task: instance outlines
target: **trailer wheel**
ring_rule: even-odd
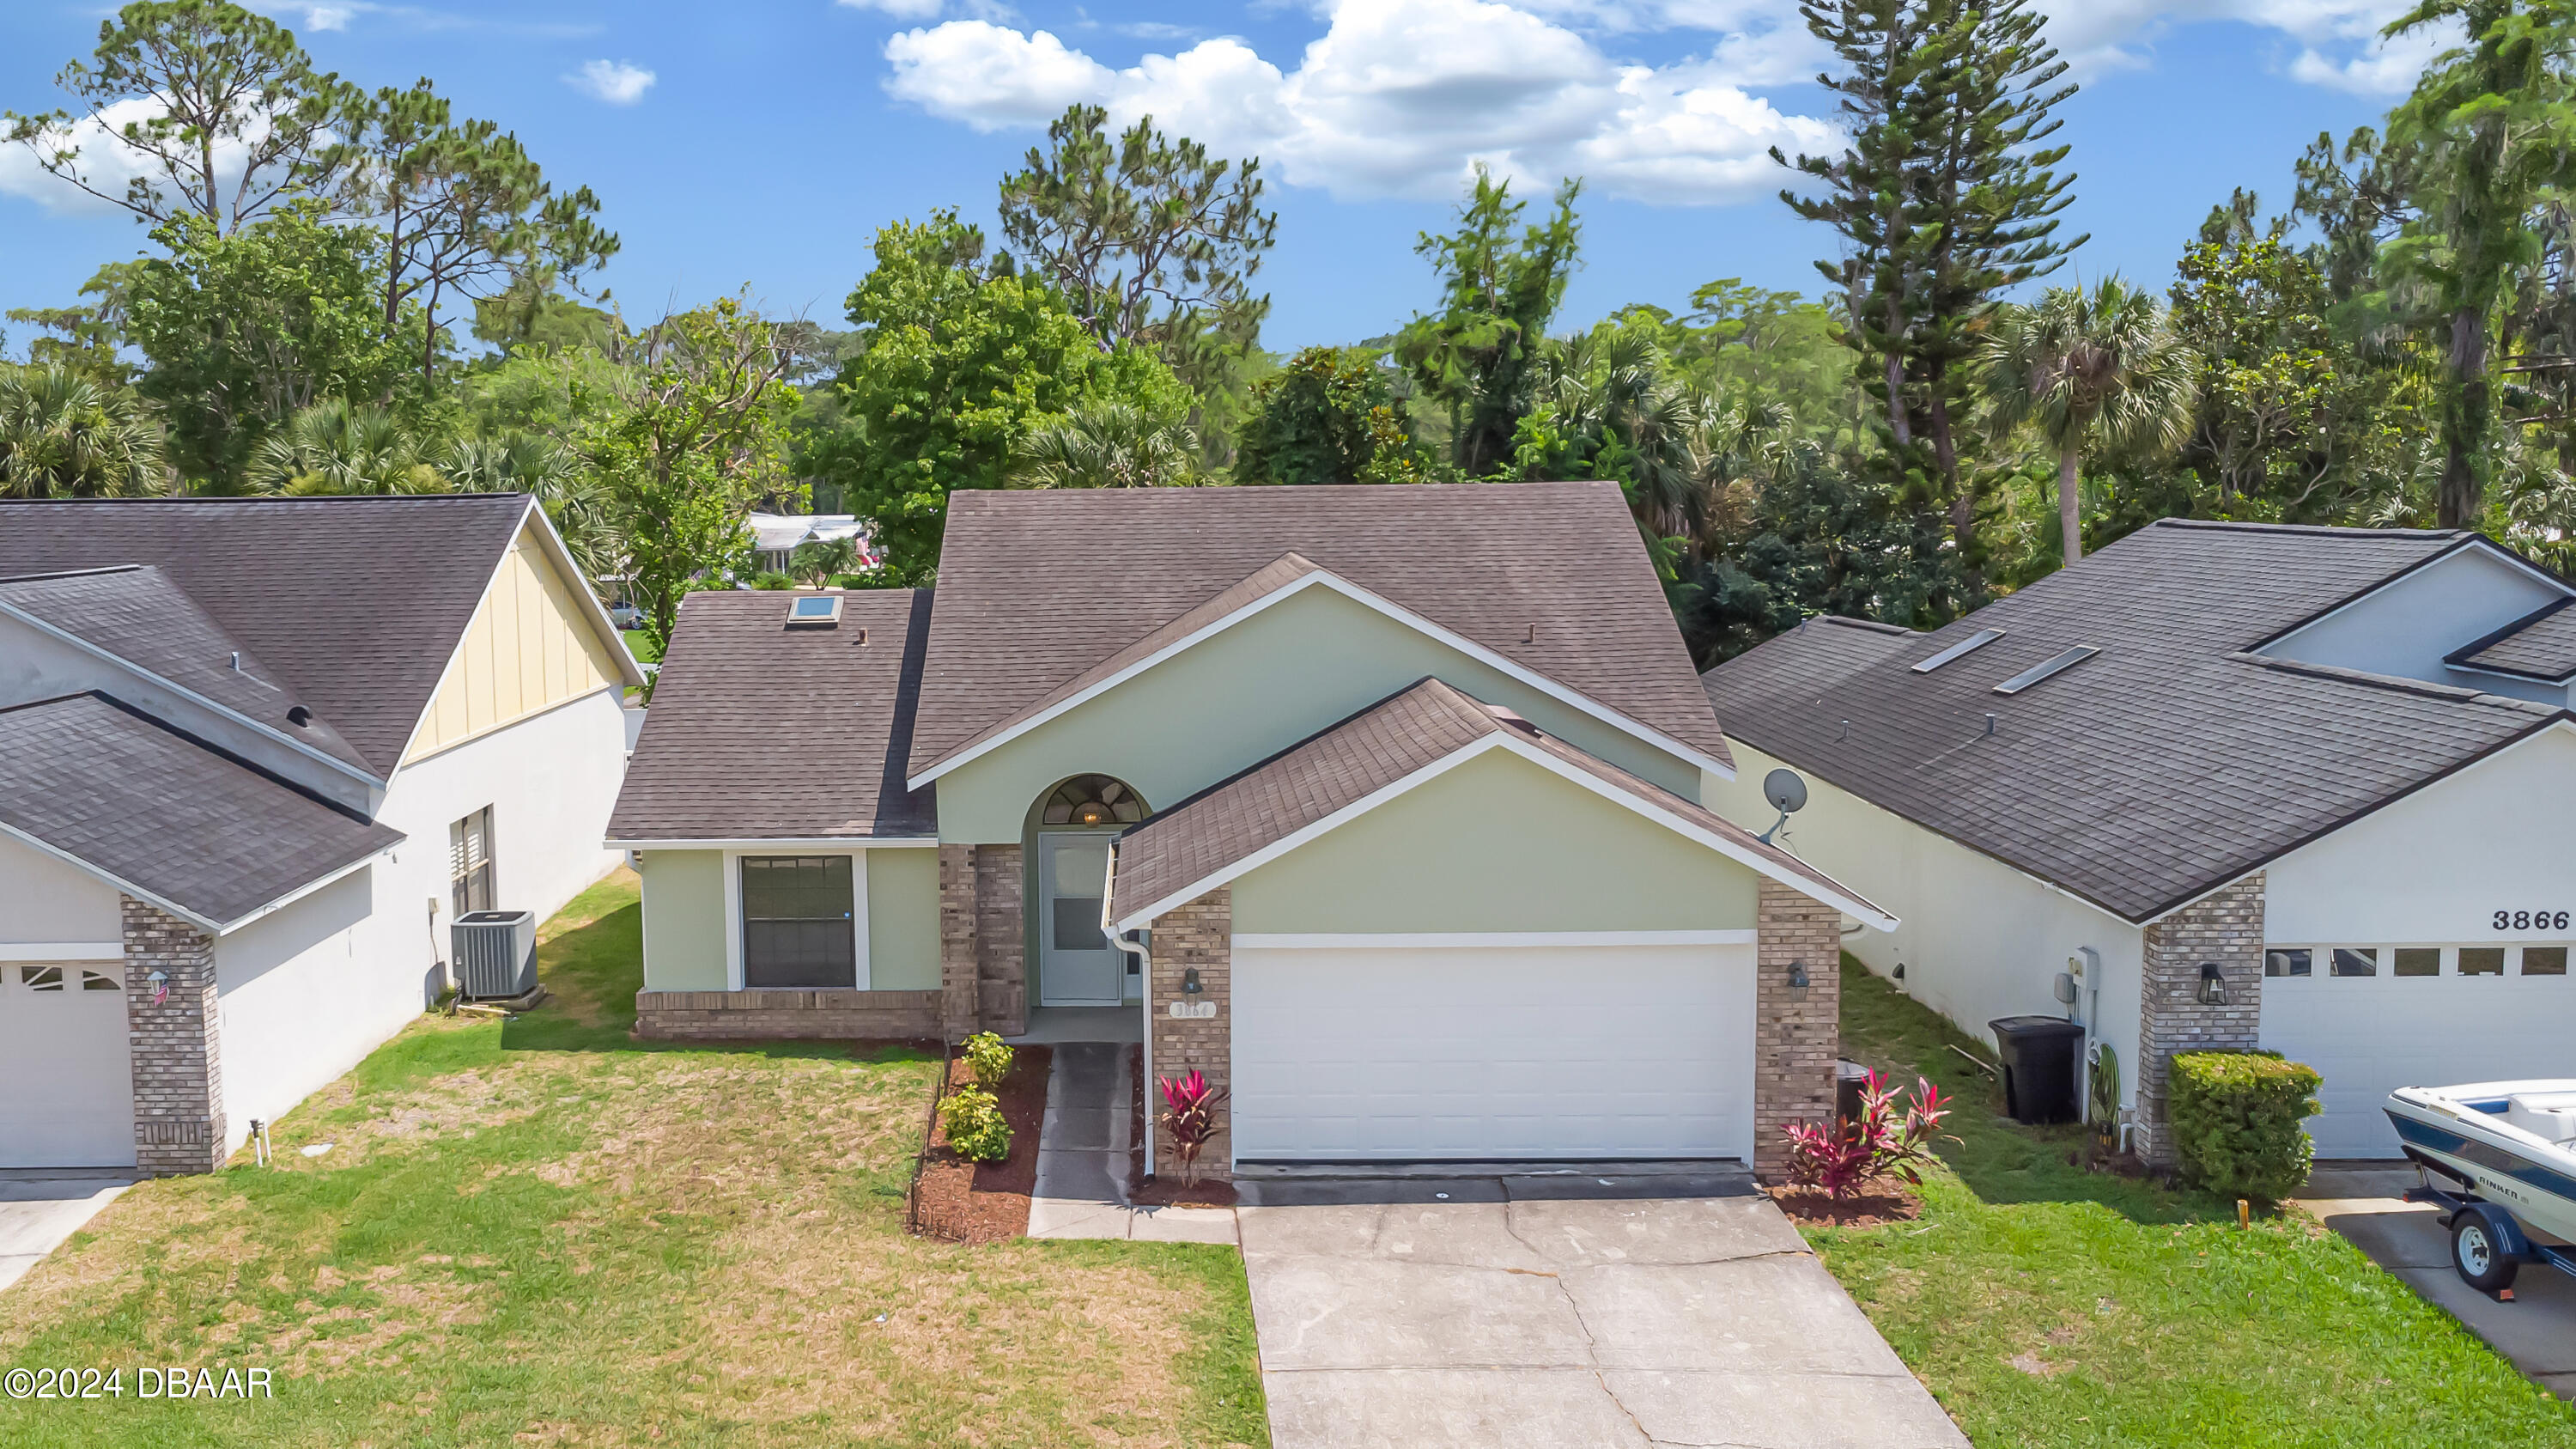
[[[2452,1257],[2455,1270],[2464,1282],[2483,1293],[2493,1294],[2511,1286],[2517,1274],[2519,1262],[2499,1245],[2492,1229],[2483,1216],[2475,1211],[2462,1211],[2455,1217],[2452,1227]]]

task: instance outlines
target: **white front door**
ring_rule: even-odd
[[[1039,835],[1039,882],[1040,1006],[1114,1006],[1122,1003],[1125,980],[1124,957],[1108,940],[1101,926],[1112,834],[1102,832]]]
[[[1238,1160],[1468,1160],[1750,1158],[1753,1150],[1755,953],[1751,945],[1247,946],[1237,941],[1232,960],[1233,1129]]]
[[[0,1168],[129,1167],[135,1164],[131,1072],[121,961],[0,964]]]

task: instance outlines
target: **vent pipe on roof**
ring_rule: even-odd
[[[237,672],[242,669],[240,651],[232,651],[230,655],[230,667]]]
[[[1983,732],[1984,736],[1991,737],[1996,734],[1997,718],[1994,713],[1988,712],[1985,716],[1985,726]]]

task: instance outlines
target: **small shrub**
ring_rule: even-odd
[[[977,1085],[989,1089],[997,1087],[1010,1071],[1015,1052],[995,1033],[985,1032],[969,1037],[961,1046],[961,1052]]]
[[[1920,1186],[1919,1164],[1929,1156],[1929,1143],[1949,1110],[1938,1088],[1919,1077],[1914,1101],[1899,1112],[1900,1091],[1888,1085],[1884,1076],[1873,1070],[1864,1084],[1859,1114],[1841,1121],[1791,1124],[1783,1129],[1792,1146],[1788,1174],[1792,1185],[1822,1189],[1835,1201],[1843,1201],[1877,1177],[1893,1175]]]
[[[2214,1051],[2176,1054],[2171,1065],[2171,1112],[2175,1141],[2185,1182],[2229,1196],[2242,1196],[2276,1204],[2306,1182],[2312,1161],[2312,1144],[2300,1124],[2322,1109],[2315,1096],[2322,1078],[2312,1067],[2286,1060],[2279,1053]]]
[[[1199,1070],[1194,1069],[1183,1079],[1157,1078],[1157,1083],[1168,1107],[1157,1119],[1169,1131],[1180,1163],[1185,1186],[1195,1186],[1199,1156],[1216,1131],[1215,1109],[1228,1095],[1223,1089],[1211,1090]]]
[[[969,1086],[956,1089],[939,1104],[940,1119],[950,1148],[964,1159],[985,1163],[1001,1162],[1008,1157],[1013,1137],[994,1094],[982,1088]]]

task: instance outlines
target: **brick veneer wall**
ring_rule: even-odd
[[[1155,1076],[1179,1078],[1196,1068],[1214,1089],[1231,1087],[1231,890],[1222,886],[1155,919],[1152,927],[1147,1006],[1152,1039],[1151,1067]],[[1231,1179],[1230,1102],[1216,1108],[1219,1128],[1200,1154],[1199,1165],[1202,1178]],[[1156,1123],[1156,1175],[1176,1180],[1180,1173],[1168,1129]],[[1217,1012],[1212,1018],[1175,1019],[1167,1013],[1173,1002],[1213,1002]],[[1199,970],[1202,992],[1194,996],[1182,991],[1186,971]],[[1160,1111],[1159,1092],[1148,1082],[1148,1110]]]
[[[1014,1037],[1026,1031],[1027,980],[1025,967],[1026,925],[1024,913],[1024,851],[1019,845],[983,845],[975,849],[975,882],[978,916],[977,992],[976,1003],[980,1028]]]
[[[204,1173],[220,1167],[226,1155],[227,1124],[222,1091],[218,994],[213,939],[192,925],[132,897],[120,897],[138,1170],[153,1175]],[[166,997],[156,1006],[153,999],[159,984],[168,986]],[[165,975],[162,984],[149,979],[156,970]]]
[[[1839,1051],[1840,911],[1766,877],[1759,882],[1755,1050],[1755,1171],[1775,1181],[1787,1166],[1788,1151],[1782,1128],[1792,1122],[1828,1118],[1836,1100],[1835,1062]],[[1804,964],[1809,983],[1802,991],[1788,984],[1792,964]]]
[[[923,1039],[943,1035],[943,990],[752,989],[738,992],[644,991],[637,995],[637,1035],[657,1039]]]
[[[940,898],[942,1033],[953,1041],[975,1033],[979,1009],[979,911],[977,907],[976,846],[945,844],[938,846]]]
[[[2258,871],[2145,928],[2144,936],[2139,1053],[2136,1088],[2135,1149],[2150,1166],[2173,1167],[2177,1162],[2167,1109],[2171,1057],[2183,1051],[2253,1049],[2259,1045],[2265,910],[2265,876]],[[2202,963],[2217,963],[2224,976],[2229,1003],[2223,1006],[2203,1005],[2198,999]]]

